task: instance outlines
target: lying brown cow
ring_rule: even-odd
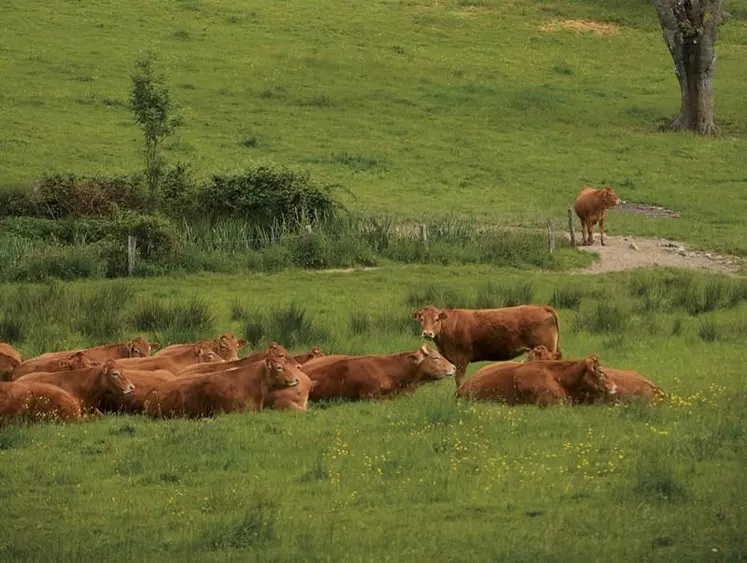
[[[78,351],[68,356],[54,357],[45,361],[40,360],[36,361],[23,362],[15,369],[12,375],[12,379],[17,380],[31,373],[47,373],[74,370],[100,365],[100,363],[91,359],[85,351]]]
[[[186,377],[196,375],[202,375],[216,372],[231,368],[246,366],[265,359],[266,355],[266,351],[262,351],[251,355],[239,360],[235,360],[224,364],[216,363],[208,363],[196,364],[186,367],[177,374],[180,377]],[[300,364],[303,364],[310,360],[325,355],[317,348],[313,348],[310,352],[298,354],[292,357]],[[281,347],[286,355],[290,355],[285,348]]]
[[[52,373],[32,373],[19,378],[18,382],[36,382],[54,385],[66,391],[77,398],[81,403],[81,407],[86,410],[98,409],[101,398],[108,392],[124,395],[133,392],[134,386],[114,360],[109,360],[103,365],[68,371]]]
[[[99,410],[103,412],[136,413],[144,413],[144,403],[147,396],[153,389],[166,382],[175,380],[176,376],[168,370],[162,370],[144,371],[127,369],[127,378],[134,387],[132,392],[124,395],[118,392],[114,392],[110,391],[104,394],[99,403]]]
[[[604,372],[608,379],[617,386],[617,392],[613,395],[605,395],[590,399],[596,402],[615,402],[630,399],[642,399],[650,401],[664,396],[664,391],[658,386],[638,372],[604,367]],[[543,346],[539,346],[527,353],[527,361],[546,360],[558,360],[557,354],[552,354]]]
[[[0,424],[13,421],[30,422],[80,421],[82,417],[80,403],[75,397],[66,391],[54,385],[37,382],[14,382],[0,382]]]
[[[604,371],[607,376],[617,387],[617,393],[613,396],[590,396],[586,398],[587,402],[612,402],[636,400],[640,400],[648,402],[652,402],[665,396],[663,389],[636,371],[628,370],[623,370],[605,367]]]
[[[284,353],[279,345],[273,343],[267,351],[265,360],[241,367],[227,369],[219,372],[182,378],[159,385],[148,396],[145,402],[145,412],[151,416],[162,417],[198,417],[230,412],[261,411],[269,392],[274,389],[298,385],[301,374],[299,364]]]
[[[609,185],[602,189],[595,189],[588,186],[584,186],[577,195],[574,204],[575,211],[581,222],[582,230],[582,245],[593,245],[593,226],[599,223],[600,239],[601,245],[605,246],[604,237],[604,223],[606,216],[606,210],[619,204],[621,200]]]
[[[239,360],[238,351],[243,347],[248,343],[245,339],[239,339],[229,331],[213,340],[203,340],[198,343],[207,347],[217,354],[225,361]],[[193,344],[173,344],[162,349],[153,356],[159,356],[170,355],[185,350],[195,345]]]
[[[181,371],[190,366],[203,363],[215,363],[221,365],[225,364],[224,360],[216,353],[208,347],[201,344],[194,344],[186,348],[164,356],[154,356],[146,358],[131,358],[118,360],[118,364],[123,368],[141,370],[167,370],[176,375]]]
[[[552,352],[560,354],[559,345],[559,319],[556,311],[551,306],[525,305],[513,307],[490,309],[439,309],[429,305],[413,314],[413,318],[419,320],[423,327],[422,336],[435,342],[440,353],[457,367],[456,380],[457,388],[461,385],[469,363],[481,361],[505,361],[510,360],[539,345],[543,345]]]
[[[593,354],[583,359],[577,360],[537,360],[514,365],[492,364],[480,369],[457,390],[457,396],[469,399],[505,402],[511,405],[520,404],[536,404],[544,406],[552,404],[564,403],[585,402],[591,397],[599,397],[616,394],[617,386],[607,378],[597,356]]]
[[[104,364],[108,359],[133,358],[146,357],[150,355],[150,351],[158,348],[160,344],[150,343],[144,338],[139,336],[127,342],[76,350],[53,352],[46,353],[24,361],[14,372],[14,379],[28,373],[47,371],[52,371],[48,367],[52,361],[67,358],[73,354],[84,353],[91,361],[91,365]]]
[[[333,398],[342,398],[352,400],[368,399],[389,397],[401,393],[411,393],[419,386],[429,381],[436,381],[455,374],[455,367],[444,357],[424,344],[418,350],[389,355],[369,355],[365,356],[329,355],[312,360],[303,365],[303,370],[314,383],[309,396],[312,401]]]
[[[12,380],[12,371],[20,365],[22,361],[20,353],[12,346],[6,343],[0,343],[0,381],[5,380]]]

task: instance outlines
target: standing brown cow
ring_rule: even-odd
[[[560,355],[559,344],[559,319],[556,311],[550,306],[529,305],[492,309],[439,309],[429,305],[413,314],[413,318],[419,320],[423,326],[422,337],[435,342],[440,353],[457,367],[456,382],[458,388],[462,383],[469,362],[488,361],[505,361],[510,360],[539,345],[543,345],[551,352]]]
[[[504,402],[511,404],[536,404],[544,406],[569,402],[588,402],[589,398],[593,398],[617,394],[617,387],[606,375],[597,356],[593,354],[580,360],[537,360],[507,365],[498,363],[485,366],[479,370],[457,390],[457,397]]]
[[[605,246],[604,237],[604,223],[606,216],[606,209],[613,207],[620,203],[620,199],[609,185],[602,189],[597,189],[587,186],[583,187],[577,195],[574,204],[575,211],[581,222],[582,228],[582,245],[593,245],[593,229],[594,225],[599,224],[600,237],[601,246]]]

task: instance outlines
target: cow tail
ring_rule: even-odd
[[[554,350],[558,355],[559,359],[562,359],[562,354],[559,343],[560,337],[560,326],[559,317],[556,310],[550,306],[546,306],[545,309],[552,317],[555,327],[556,331],[556,335],[554,345]]]

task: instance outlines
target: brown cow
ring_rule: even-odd
[[[457,389],[456,396],[473,399],[505,402],[512,405],[519,404],[537,404],[543,406],[562,403],[585,402],[588,398],[616,394],[617,390],[616,385],[607,378],[597,356],[593,354],[580,360],[536,360],[515,365],[491,364],[480,369],[461,386]]]
[[[13,371],[22,361],[21,355],[14,347],[9,344],[0,342],[0,381],[5,380],[11,380]]]
[[[24,361],[14,372],[14,379],[28,373],[47,371],[52,371],[47,367],[52,361],[66,358],[73,354],[85,353],[92,362],[91,366],[105,363],[109,359],[133,358],[146,357],[150,355],[150,351],[157,349],[160,345],[156,343],[150,343],[144,338],[139,336],[134,339],[126,342],[68,351],[49,352]]]
[[[265,359],[266,355],[266,351],[262,351],[238,360],[231,361],[224,364],[216,363],[208,363],[196,364],[186,367],[177,374],[180,377],[187,377],[197,375],[202,375],[222,371],[226,369],[246,366]],[[310,360],[325,355],[317,348],[313,348],[310,352],[298,354],[292,357],[300,364],[303,364]],[[286,355],[290,355],[284,347],[282,349]]]
[[[100,363],[91,359],[85,351],[79,351],[67,356],[53,357],[45,361],[36,358],[22,363],[16,368],[12,374],[12,379],[16,380],[32,373],[48,373],[83,369],[88,367],[99,366]]]
[[[38,382],[0,382],[0,426],[4,421],[42,422],[71,421],[80,421],[82,417],[80,403],[75,397],[66,391],[54,385]]]
[[[225,361],[239,360],[238,351],[243,347],[248,343],[245,339],[238,339],[233,333],[227,332],[217,338],[212,340],[203,340],[198,343],[209,348],[221,357]],[[193,344],[173,344],[162,349],[153,356],[162,356],[177,353],[193,346]]]
[[[329,355],[312,360],[303,365],[303,370],[314,383],[310,396],[311,401],[332,398],[342,398],[353,400],[389,397],[401,393],[412,393],[419,386],[429,381],[436,381],[455,374],[455,368],[448,360],[424,344],[418,350],[388,355],[369,355],[363,356]]]
[[[118,360],[118,364],[125,368],[140,370],[167,370],[176,375],[184,369],[195,364],[208,363],[214,363],[220,365],[225,365],[224,360],[216,353],[208,347],[198,343],[190,345],[190,347],[164,356],[154,356],[146,358],[131,358]]]
[[[97,409],[101,399],[107,392],[111,392],[126,395],[134,390],[134,386],[114,360],[109,360],[103,365],[62,372],[50,373],[32,373],[19,378],[19,382],[37,382],[55,385],[68,392],[80,400],[82,408],[86,410]]]
[[[630,400],[640,400],[648,402],[652,402],[665,396],[663,389],[636,371],[610,368],[605,367],[604,371],[607,376],[617,387],[617,393],[612,396],[590,396],[586,398],[587,402],[616,402]]]
[[[535,347],[531,350],[527,352],[527,356],[525,361],[550,360],[559,360],[563,358],[559,352],[551,352],[544,346],[540,345]]]
[[[224,412],[262,411],[269,392],[274,389],[298,385],[301,373],[299,364],[285,353],[280,345],[272,344],[267,351],[266,360],[240,367],[227,369],[219,372],[182,378],[159,385],[148,396],[145,402],[145,413],[157,417],[193,417],[210,416]]]
[[[461,385],[469,363],[481,361],[505,361],[510,360],[539,345],[543,345],[552,352],[560,354],[559,343],[559,320],[557,312],[551,306],[528,305],[491,309],[439,309],[429,305],[413,313],[413,318],[419,320],[423,327],[422,336],[435,342],[440,353],[457,367],[456,380],[457,388]]]
[[[100,411],[105,412],[140,413],[144,412],[144,402],[147,395],[158,386],[168,381],[176,380],[176,376],[168,370],[162,370],[144,371],[127,369],[127,378],[134,387],[133,391],[125,395],[117,392],[107,392],[101,399],[99,405]]]
[[[298,374],[298,384],[290,387],[286,387],[272,390],[268,393],[264,406],[276,410],[287,410],[304,411],[308,410],[308,405],[310,394],[316,383],[310,379],[308,375],[304,372],[302,367]]]
[[[620,203],[620,199],[609,185],[601,189],[596,189],[589,186],[584,186],[577,195],[574,204],[575,211],[581,222],[582,230],[582,245],[593,245],[593,226],[599,223],[600,239],[601,245],[605,246],[604,237],[604,223],[606,216],[606,209],[613,207]]]

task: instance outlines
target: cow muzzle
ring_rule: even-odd
[[[123,395],[127,395],[130,394],[134,391],[135,387],[134,385],[130,383],[130,384],[127,385],[123,391]]]
[[[298,385],[299,384],[299,380],[296,378],[291,381],[286,381],[287,388],[288,387],[294,387]]]
[[[422,336],[424,339],[433,340],[435,339],[435,335],[433,331],[425,331],[425,329],[422,333]]]

